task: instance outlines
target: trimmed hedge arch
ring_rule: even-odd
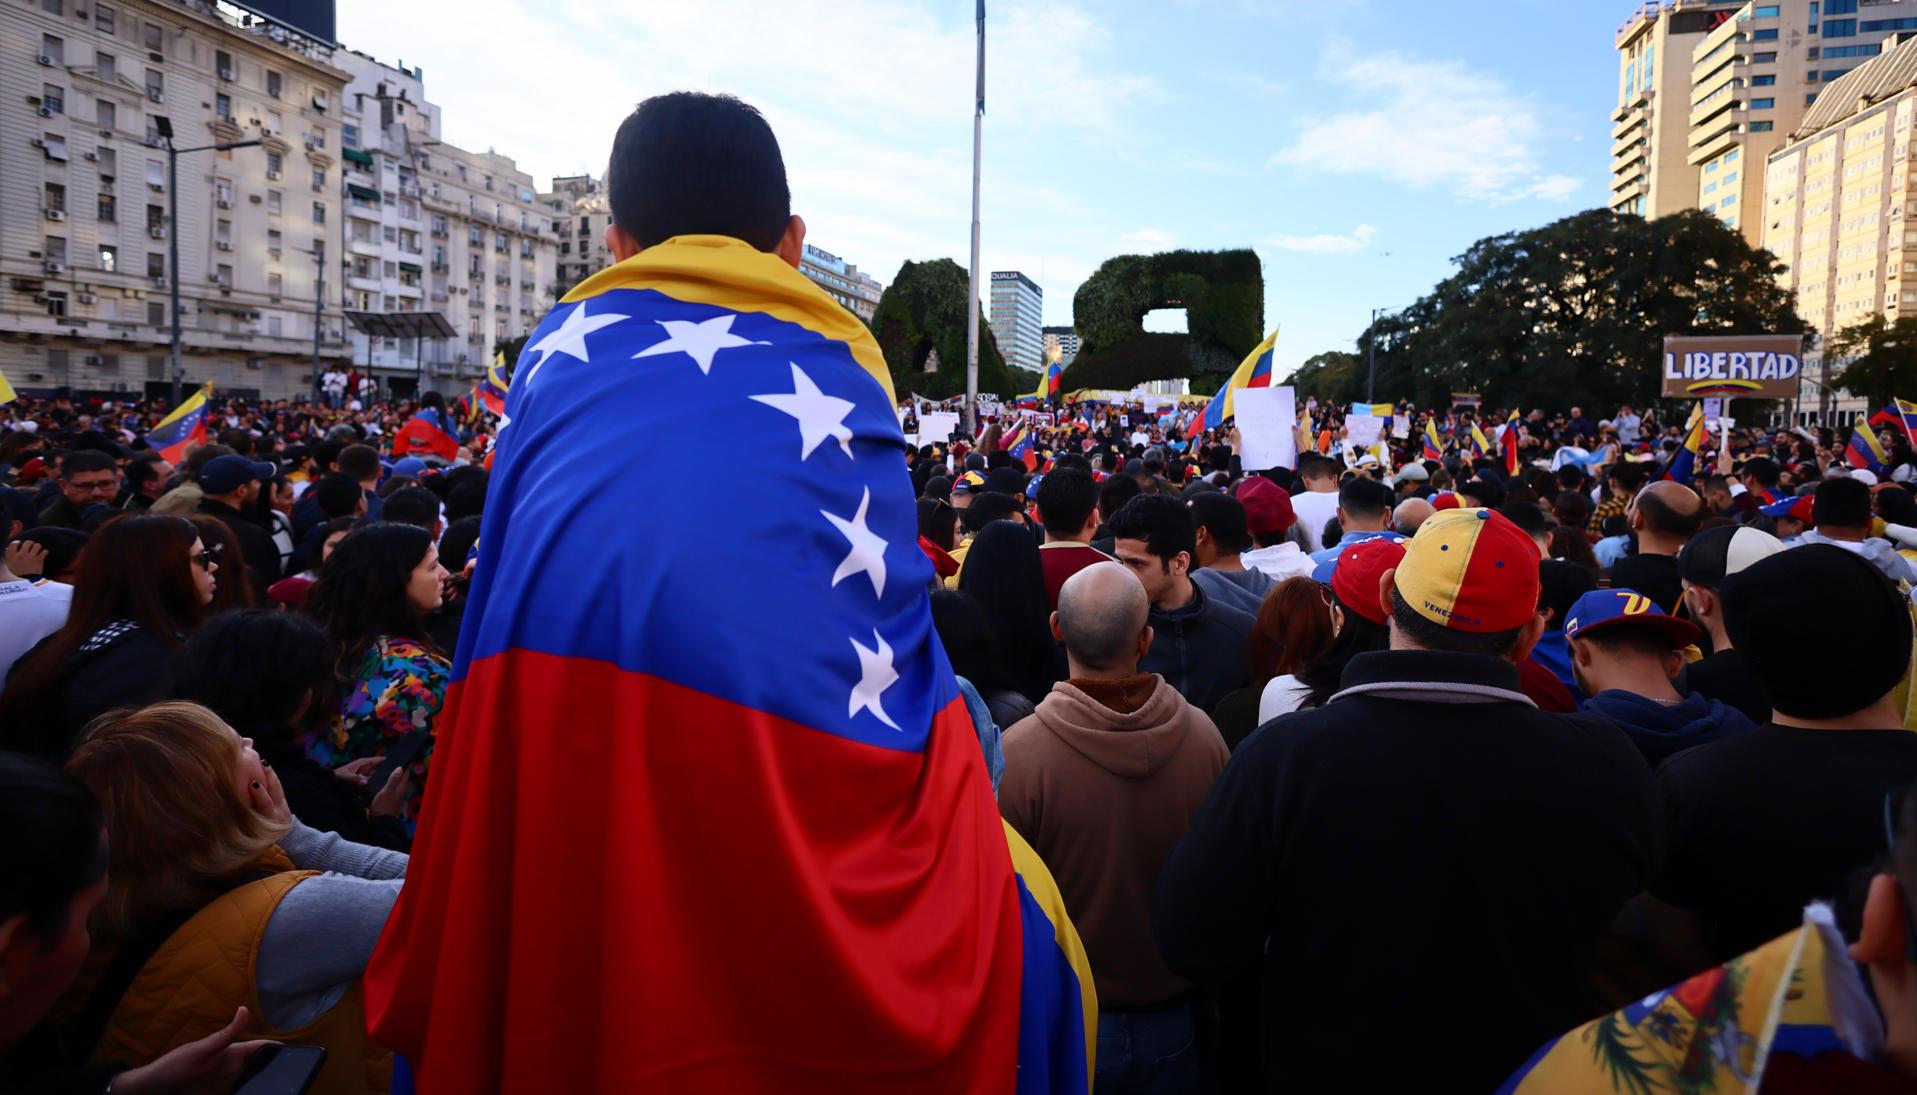
[[[870,326],[887,362],[898,396],[914,392],[938,400],[966,393],[966,322],[968,279],[965,269],[949,258],[921,262],[906,261],[884,291]],[[983,308],[979,320],[979,391],[1009,398],[1016,394],[1016,383],[991,334]],[[933,351],[937,354],[937,371],[927,372],[925,366]]]
[[[1074,299],[1074,322],[1082,347],[1064,375],[1065,386],[1125,389],[1144,381],[1190,376],[1197,391],[1213,378],[1227,375],[1264,336],[1262,265],[1256,253],[1248,248],[1213,252],[1181,250],[1149,255],[1122,255],[1109,259],[1078,289]],[[1187,313],[1187,334],[1146,333],[1141,322],[1147,311],[1181,306]]]

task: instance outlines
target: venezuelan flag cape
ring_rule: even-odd
[[[1226,419],[1235,415],[1234,394],[1239,389],[1270,387],[1273,381],[1273,364],[1278,331],[1274,330],[1268,337],[1250,352],[1192,423],[1186,434],[1187,438],[1195,437],[1206,430],[1220,427]]]
[[[450,415],[436,408],[423,408],[394,433],[393,454],[397,459],[412,456],[435,456],[451,464],[458,456],[459,443],[456,433],[457,428]]]
[[[1713,1095],[1755,1095],[1768,1065],[1783,1055],[1813,1057],[1822,1052],[1843,1052],[1871,1061],[1882,1052],[1882,1025],[1826,905],[1806,908],[1804,925],[1748,954],[1567,1033],[1544,1047],[1499,1089],[1500,1095],[1612,1095],[1616,1093],[1709,1092]]]
[[[1428,418],[1425,423],[1424,436],[1422,450],[1422,458],[1428,460],[1442,460],[1444,451],[1442,439],[1440,435],[1434,418]]]
[[[1889,459],[1875,432],[1863,424],[1854,428],[1845,453],[1846,460],[1852,467],[1879,472],[1885,471]]]
[[[176,464],[183,460],[189,450],[205,444],[208,389],[203,387],[185,400],[146,435],[147,444],[169,462]]]
[[[1685,430],[1685,439],[1666,466],[1659,478],[1689,485],[1692,480],[1701,451],[1706,426],[1701,403],[1693,405]]]
[[[1086,1092],[1096,1020],[1091,979],[1052,880],[1000,822],[979,745],[928,612],[932,565],[916,545],[916,516],[886,364],[865,326],[787,264],[731,238],[685,235],[647,249],[578,285],[533,333],[514,373],[493,471],[487,521],[408,879],[363,980],[370,1031],[413,1063],[421,1092]],[[729,440],[726,458],[692,469],[683,454],[708,448],[716,424]]]

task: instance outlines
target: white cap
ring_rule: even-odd
[[[1877,485],[1878,479],[1874,473],[1867,469],[1853,469],[1850,473],[1850,477],[1869,486]]]

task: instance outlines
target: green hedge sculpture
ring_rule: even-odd
[[[965,269],[949,258],[925,262],[906,261],[882,295],[870,326],[887,362],[897,394],[903,398],[914,392],[936,400],[966,394],[966,325],[968,278]],[[982,308],[979,321],[979,392],[1009,398],[1019,393],[1014,379],[995,343]]]
[[[1126,389],[1149,380],[1191,377],[1194,392],[1207,392],[1216,387],[1264,337],[1262,265],[1255,251],[1242,249],[1213,252],[1181,250],[1150,255],[1122,255],[1109,259],[1076,291],[1073,317],[1082,348],[1063,376],[1064,387]],[[1145,332],[1141,321],[1148,311],[1183,306],[1187,315],[1187,334]]]

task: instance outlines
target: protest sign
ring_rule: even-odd
[[[1247,471],[1260,471],[1278,467],[1294,467],[1297,459],[1295,390],[1291,386],[1241,389],[1234,393],[1235,420],[1242,440],[1241,462]]]

